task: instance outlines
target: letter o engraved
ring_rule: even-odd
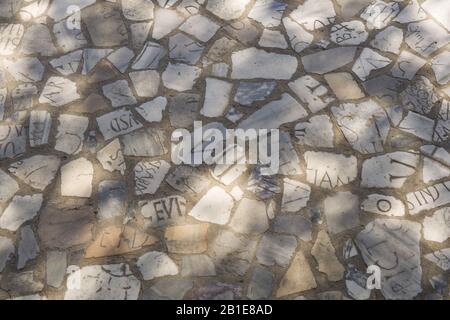
[[[392,204],[387,200],[385,199],[381,199],[377,201],[377,206],[378,210],[385,213],[385,212],[389,212],[392,208]]]

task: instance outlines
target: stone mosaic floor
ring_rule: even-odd
[[[1,0],[0,11],[0,298],[39,299],[382,299],[449,299],[448,280],[450,265],[450,158],[449,149],[450,113],[450,0],[431,0],[145,0]],[[215,128],[280,128],[282,168],[277,176],[262,176],[256,165],[200,166],[174,165],[170,157],[170,136],[176,127],[192,130],[195,119]],[[374,264],[381,268],[381,290],[367,290],[366,267]]]

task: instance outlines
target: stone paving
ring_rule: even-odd
[[[449,299],[448,280],[450,265],[450,0],[110,0],[2,0],[0,10],[0,299]],[[257,128],[280,129],[280,174],[263,176],[258,165],[210,166],[175,165],[171,160],[171,133],[179,127],[192,131],[196,119],[213,128]],[[381,290],[368,288],[367,267],[380,267]]]

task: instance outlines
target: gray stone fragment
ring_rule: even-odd
[[[179,93],[170,99],[169,106],[169,117],[171,125],[176,128],[187,128],[192,126],[194,122],[198,117],[198,113],[200,109],[200,97],[198,94],[188,93]]]
[[[209,256],[205,255],[186,255],[182,257],[182,268],[181,275],[184,277],[194,277],[215,276],[216,274],[215,267],[213,262]]]
[[[297,240],[294,236],[271,234],[273,233],[266,233],[260,241],[256,255],[258,262],[264,265],[268,266],[272,266],[277,265],[283,267],[287,267],[292,257],[297,246]]]
[[[235,96],[234,101],[242,105],[249,106],[255,102],[265,100],[266,97],[270,95],[276,86],[276,82],[240,82]]]
[[[28,225],[20,229],[20,239],[18,243],[18,252],[17,269],[19,270],[25,267],[26,263],[31,260],[38,256],[39,251],[39,247],[35,236],[33,231],[29,225]]]
[[[11,239],[4,237],[0,237],[0,273],[2,272],[5,267],[7,262],[11,259],[14,254],[15,250],[14,245]]]
[[[123,154],[126,156],[144,156],[153,157],[162,155],[167,153],[166,143],[165,132],[159,129],[151,128],[139,130],[125,135],[120,138],[123,146]]]
[[[67,256],[66,252],[62,251],[48,251],[46,259],[46,281],[49,286],[56,288],[60,287],[63,281],[66,272],[67,264]]]
[[[183,193],[201,193],[206,190],[210,184],[210,180],[201,173],[198,169],[188,166],[177,166],[175,170],[166,178],[166,182],[173,188]]]
[[[348,64],[353,61],[356,51],[356,47],[342,47],[338,48],[334,48],[304,56],[301,58],[304,68],[307,72],[314,73],[322,74],[330,72],[340,68]]]
[[[277,215],[274,220],[273,224],[273,228],[274,232],[278,233],[282,233],[296,236],[299,240],[308,241],[312,241],[312,224],[310,220],[303,217],[303,216],[295,214],[290,214],[288,215]]]
[[[169,57],[174,60],[183,63],[194,65],[199,61],[203,52],[204,48],[202,44],[187,36],[181,33],[179,33],[169,38]]]
[[[265,299],[270,297],[272,292],[275,278],[273,273],[265,268],[260,266],[256,266],[253,272],[248,289],[247,293],[247,297],[253,300]]]
[[[337,192],[334,196],[330,196],[325,199],[324,204],[324,211],[327,223],[328,229],[332,234],[337,234],[352,228],[358,226],[360,222],[359,217],[359,213],[360,209],[358,196],[353,194],[350,192]]]
[[[98,217],[100,220],[104,220],[115,217],[121,216],[125,214],[126,207],[125,203],[126,197],[125,184],[123,181],[113,180],[105,180],[99,183],[98,198]]]
[[[26,271],[28,272],[16,273],[10,273],[6,276],[4,281],[2,285],[2,289],[8,290],[10,294],[14,296],[19,295],[25,295],[30,294],[37,293],[43,290],[44,284],[33,271]]]
[[[33,194],[35,195],[23,196],[15,196],[3,213],[0,217],[0,229],[6,229],[10,231],[17,231],[20,226],[24,223],[34,218],[41,207],[43,200],[43,194]]]
[[[180,279],[166,278],[155,281],[157,282],[154,285],[148,289],[144,290],[143,295],[143,300],[179,300],[183,299],[184,295],[193,287],[194,283],[192,280],[184,279]]]

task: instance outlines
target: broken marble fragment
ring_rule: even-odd
[[[368,212],[388,216],[392,216],[396,217],[405,215],[405,207],[402,201],[392,196],[383,195],[379,194],[371,194],[363,201],[361,205],[361,209]]]
[[[350,103],[346,103],[342,104],[338,107],[332,107],[331,110],[341,131],[344,135],[347,141],[351,144],[354,149],[363,154],[375,153],[384,151],[384,147],[390,130],[390,124],[389,119],[384,109],[377,104],[374,100],[370,100],[356,104]]]
[[[420,148],[421,153],[425,155],[423,159],[423,168],[422,173],[424,183],[429,183],[450,176],[450,155],[444,148],[440,148],[433,145],[425,145]]]
[[[233,87],[232,83],[225,81],[212,78],[206,78],[205,80],[206,84],[205,95],[203,107],[200,112],[203,116],[212,118],[213,117],[221,117],[229,105],[229,98],[231,91]]]
[[[137,112],[148,122],[159,122],[162,120],[163,116],[163,112],[165,109],[167,105],[167,100],[165,97],[161,96],[162,97],[158,97],[151,101],[145,103],[137,107],[136,108]]]
[[[326,107],[336,99],[330,95],[327,88],[311,76],[303,76],[295,81],[288,84],[289,88],[295,93],[302,103],[306,104],[309,109],[314,113],[318,112]]]
[[[277,265],[283,267],[287,267],[292,257],[297,246],[297,240],[295,236],[272,234],[274,233],[266,233],[260,241],[257,250],[256,255],[258,262],[264,265],[268,266],[272,266]]]
[[[391,219],[376,219],[368,224],[364,230],[359,233],[355,240],[356,244],[360,250],[366,265],[378,265],[381,269],[381,292],[386,299],[411,299],[418,295],[422,290],[421,284],[422,270],[420,262],[420,252],[421,224],[414,222],[405,220]]]
[[[153,19],[154,4],[150,1],[146,0],[127,0],[122,3],[122,11],[126,19],[133,21],[140,21]]]
[[[345,269],[336,257],[335,250],[327,233],[324,229],[319,232],[315,243],[310,252],[317,262],[319,266],[319,271],[325,273],[329,281],[337,282],[343,278]]]
[[[369,35],[366,30],[365,25],[360,21],[354,20],[352,21],[344,22],[336,24],[331,27],[330,36],[330,40],[335,43],[342,46],[345,45],[358,45],[366,41]]]
[[[110,172],[119,171],[123,175],[124,175],[126,168],[125,162],[119,139],[115,139],[107,145],[102,149],[97,152],[97,159],[102,165],[104,169]]]
[[[239,83],[234,99],[234,101],[242,105],[246,106],[250,106],[255,102],[262,101],[272,93],[276,86],[276,82],[271,81],[261,82],[252,82],[244,81]]]
[[[169,256],[162,252],[155,251],[151,251],[141,256],[140,256],[137,262],[137,265],[141,273],[144,280],[151,280],[160,277],[170,275],[175,275],[179,273],[178,267],[175,263]]]
[[[447,240],[450,236],[450,207],[446,207],[441,209],[434,212],[432,216],[424,218],[423,225],[423,229],[424,239],[441,243]]]
[[[33,231],[29,225],[21,228],[20,233],[20,239],[18,243],[18,252],[17,269],[19,270],[24,268],[28,261],[32,260],[32,259],[36,258],[39,253],[39,247],[35,236]]]
[[[102,115],[96,119],[100,130],[105,140],[109,140],[115,137],[129,133],[142,127],[143,125],[137,120],[132,112],[124,108]]]
[[[273,230],[278,233],[282,233],[297,236],[298,240],[308,241],[312,240],[311,236],[312,232],[312,224],[310,220],[303,217],[303,216],[296,214],[283,215],[278,215],[274,218],[273,225]]]
[[[132,50],[127,47],[123,47],[116,50],[107,56],[108,61],[112,63],[121,73],[124,73],[128,68],[129,64],[131,60],[135,56]]]
[[[132,132],[120,138],[123,146],[123,154],[126,156],[146,156],[150,157],[159,156],[167,153],[166,143],[165,132],[160,129],[149,127],[148,128]]]
[[[0,23],[0,55],[10,55],[14,53],[21,41],[24,34],[25,29],[23,25],[19,24],[14,24]]]
[[[350,73],[342,72],[336,73],[331,73],[324,75],[324,77],[328,84],[331,88],[336,96],[340,100],[353,100],[360,99],[365,97],[365,95],[358,84]]]
[[[433,85],[430,80],[422,76],[420,78],[410,84],[400,95],[402,103],[407,109],[426,115],[430,112],[434,105],[439,99],[435,92],[435,89]]]
[[[406,195],[406,201],[410,215],[415,215],[423,211],[432,209],[449,204],[450,202],[450,184],[448,180],[444,182],[438,183],[416,191],[411,192]]]
[[[371,290],[367,288],[368,276],[362,272],[357,269],[353,264],[349,264],[346,271],[345,276],[345,282],[348,295],[357,300],[365,300],[369,299],[371,294]]]
[[[2,62],[4,68],[16,81],[25,82],[37,82],[42,80],[44,73],[45,69],[44,65],[40,61],[40,60],[34,57],[25,57],[21,58],[9,58],[11,59],[4,58]],[[57,77],[53,77],[49,79],[58,79]]]
[[[105,220],[110,218],[123,216],[125,214],[126,206],[125,202],[126,196],[125,184],[123,181],[113,180],[105,180],[99,183],[98,191],[97,195],[98,199],[98,218],[101,220]]]
[[[285,28],[288,39],[292,49],[296,52],[299,53],[309,47],[313,41],[314,37],[311,33],[307,32],[304,28],[295,21],[289,17],[285,17],[282,21]]]
[[[356,51],[356,47],[347,47],[334,48],[303,56],[301,58],[302,63],[306,72],[312,73],[323,74],[333,71],[342,67],[348,64],[353,61]]]
[[[185,254],[195,254],[204,252],[207,250],[208,242],[207,244],[208,231],[209,224],[194,224],[190,225],[175,226],[167,227],[164,236],[165,241],[168,251],[172,253]]]
[[[202,55],[203,51],[205,47],[200,43],[182,33],[178,33],[169,39],[169,57],[173,60],[183,63],[194,65],[198,62]]]
[[[66,105],[79,99],[81,97],[77,91],[77,87],[76,83],[66,78],[60,77],[50,77],[47,81],[43,90],[39,98],[39,103],[43,104],[47,103],[55,107],[60,107]]]
[[[306,207],[310,196],[311,190],[310,186],[295,180],[290,179],[285,177],[284,181],[283,194],[281,205],[281,212],[299,212],[302,208]]]
[[[162,8],[158,8],[155,10],[154,25],[152,33],[152,38],[157,40],[161,39],[170,33],[178,27],[185,19],[183,16],[176,11]]]
[[[320,29],[334,22],[336,14],[334,8],[334,6],[331,0],[306,0],[303,4],[299,5],[296,10],[291,13],[291,17],[301,25],[308,30],[312,31],[316,29]]]
[[[188,93],[180,93],[169,99],[169,119],[172,126],[176,128],[186,128],[191,127],[194,122],[198,116],[198,112],[200,108],[200,97],[198,94]]]
[[[274,283],[275,281],[275,277],[273,273],[265,268],[260,266],[256,266],[252,273],[252,277],[249,284],[247,292],[247,297],[254,300],[266,299],[270,297],[272,292]]]
[[[450,5],[449,3],[445,1],[433,0],[427,0],[422,4],[422,8],[427,12],[435,19],[439,22],[446,28],[449,33],[450,31],[450,22],[448,18],[450,15]]]
[[[231,214],[231,210],[234,204],[234,200],[225,190],[218,186],[214,186],[197,202],[189,213],[189,215],[200,221],[208,222],[217,224],[222,225],[228,223]]]
[[[444,85],[448,83],[450,80],[450,51],[445,51],[434,57],[431,61],[431,67],[433,70],[437,81],[440,85]]]
[[[388,25],[392,19],[396,17],[400,11],[400,7],[399,3],[395,2],[391,2],[387,3],[383,1],[379,0],[374,0],[364,11],[360,17],[366,21],[369,29],[382,29]]]
[[[138,229],[130,226],[109,226],[97,231],[97,234],[94,240],[86,249],[85,258],[96,258],[113,256],[126,254],[137,251],[145,247],[150,246],[158,242],[157,238]]]
[[[308,122],[302,122],[298,123],[295,127],[295,135],[298,140],[299,144],[308,146],[313,147],[332,148],[334,145],[333,141],[334,139],[333,125],[328,115],[318,115],[310,118]]]
[[[357,161],[356,157],[330,153],[326,152],[317,152],[309,151],[304,153],[304,157],[306,162],[306,178],[308,182],[322,188],[329,189],[333,189],[337,187],[351,183],[357,177]]]
[[[9,158],[14,158],[18,155],[25,153],[26,149],[27,132],[25,127],[20,125],[0,125],[0,141],[3,141],[0,145],[0,159]]]
[[[9,166],[8,171],[15,175],[17,177],[24,182],[34,188],[42,191],[52,182],[55,177],[60,165],[60,160],[58,157],[51,155],[37,155],[24,159],[14,163]]]
[[[66,76],[70,75],[78,71],[83,51],[81,50],[77,50],[62,56],[58,58],[53,59],[49,62],[53,68],[63,75]]]
[[[51,250],[53,251],[47,251],[46,260],[46,281],[48,285],[54,288],[60,287],[64,279],[66,273],[67,265],[67,253],[63,251]]]
[[[182,31],[193,36],[199,40],[205,42],[209,40],[213,37],[220,27],[220,26],[208,18],[202,15],[198,14],[199,15],[194,15],[188,18],[178,29]]]
[[[87,198],[91,196],[92,190],[92,183],[94,171],[93,166],[91,162],[85,158],[81,157],[68,163],[61,167],[61,195],[64,196],[78,197]]]
[[[398,126],[399,129],[403,131],[414,135],[423,140],[431,142],[433,140],[435,132],[435,121],[429,118],[414,112],[408,112],[407,116],[404,118]]]
[[[135,90],[138,96],[146,98],[153,97],[157,95],[159,89],[160,79],[159,73],[153,70],[142,70],[144,71],[129,72],[129,76],[133,84]]]
[[[206,9],[215,15],[224,20],[233,20],[237,19],[241,17],[245,10],[247,5],[252,1],[248,0],[208,0],[206,7]]]
[[[448,44],[450,41],[450,35],[447,31],[434,21],[429,19],[423,21],[411,23],[408,26],[407,32],[405,37],[405,41],[409,47],[420,55],[428,57],[436,51]]]
[[[411,0],[401,11],[393,20],[393,21],[401,23],[406,23],[419,21],[423,20],[427,18],[427,16],[426,12],[422,9],[421,4],[417,1],[419,0]]]
[[[426,259],[434,263],[440,268],[445,271],[446,271],[450,270],[450,248],[446,248],[424,255]]]
[[[256,0],[256,2],[250,11],[248,17],[254,20],[260,22],[264,26],[270,28],[277,27],[281,23],[281,19],[286,8],[287,4],[273,0]]]
[[[15,251],[14,245],[11,239],[4,237],[0,236],[0,272],[2,272],[5,267],[7,262],[11,259]]]
[[[62,49],[62,52],[67,53],[77,49],[84,48],[88,43],[80,27],[81,25],[81,18],[79,14],[75,13],[72,16],[53,25],[53,33],[55,37],[57,45]]]
[[[332,196],[329,196],[324,200],[323,207],[328,229],[333,234],[338,234],[342,232],[356,227],[360,224],[359,213],[359,200],[358,196],[350,192],[346,191],[347,192],[339,192]]]
[[[236,79],[250,79],[261,78],[268,79],[289,80],[298,68],[298,61],[294,56],[269,52],[255,48],[249,48],[232,53],[232,71],[231,78]]]
[[[49,31],[46,25],[42,24],[33,24],[27,28],[21,42],[21,52],[26,55],[40,55],[46,57],[56,55],[57,51],[54,45]]]
[[[210,184],[210,180],[198,170],[192,167],[188,166],[177,166],[173,172],[166,177],[166,182],[173,188],[183,193],[200,193],[207,189]]]
[[[77,267],[69,266],[68,269],[73,270],[68,276],[66,285],[67,289],[64,296],[64,300],[137,300],[139,295],[141,285],[139,280],[132,274],[128,264],[120,263],[122,264],[102,265],[94,265],[86,266],[81,268]]]
[[[370,43],[371,46],[382,51],[396,54],[400,54],[400,48],[403,42],[403,30],[397,27],[393,26],[389,26],[377,34],[374,39]]]
[[[182,268],[181,275],[184,277],[201,277],[214,276],[216,275],[215,266],[211,258],[204,254],[198,254],[194,255],[184,255],[182,258]]]
[[[359,56],[356,60],[353,66],[352,70],[363,82],[369,77],[371,72],[385,67],[392,62],[390,59],[379,54],[373,50],[369,48],[364,48]]]
[[[84,136],[87,129],[89,123],[89,119],[87,117],[70,115],[68,114],[63,114],[58,117],[59,122],[58,131],[56,138],[55,150],[61,151],[68,154],[74,155],[79,153],[82,149],[84,140]]]
[[[132,65],[132,69],[136,70],[153,69],[158,69],[160,61],[166,54],[166,50],[162,46],[157,43],[148,41],[145,44],[138,56],[134,60]]]
[[[149,220],[149,226],[154,227],[163,226],[169,223],[177,222],[186,216],[186,199],[181,196],[169,196],[171,197],[160,198],[162,199],[148,200],[139,202],[140,211],[143,217]]]
[[[255,234],[261,234],[265,232],[269,227],[265,204],[261,201],[245,198],[240,200],[239,204],[232,217],[229,225],[235,232],[254,235]]]
[[[162,80],[166,88],[175,90],[181,92],[191,90],[199,77],[201,73],[201,69],[197,67],[179,63],[169,63],[162,75]]]
[[[150,161],[143,160],[136,164],[134,169],[135,191],[135,195],[153,194],[157,191],[160,185],[170,168],[170,164],[164,160],[160,160]]]
[[[0,204],[3,208],[3,205],[7,203],[14,195],[19,189],[19,185],[18,184],[15,180],[2,170],[0,170]]]
[[[114,108],[122,106],[131,105],[137,103],[137,101],[132,92],[127,81],[125,80],[118,80],[110,84],[104,85],[102,88],[103,94],[110,100],[112,105]]]
[[[404,50],[400,54],[394,66],[391,71],[392,75],[395,77],[407,79],[412,80],[418,71],[425,65],[426,61],[418,56],[408,51]]]
[[[353,257],[358,255],[358,253],[355,245],[352,239],[348,239],[345,243],[343,247],[343,258],[347,260]]]
[[[6,229],[13,232],[17,231],[22,224],[34,218],[40,209],[43,201],[43,194],[33,194],[35,195],[19,196],[15,196],[3,212],[3,213],[0,217],[0,229]]]

